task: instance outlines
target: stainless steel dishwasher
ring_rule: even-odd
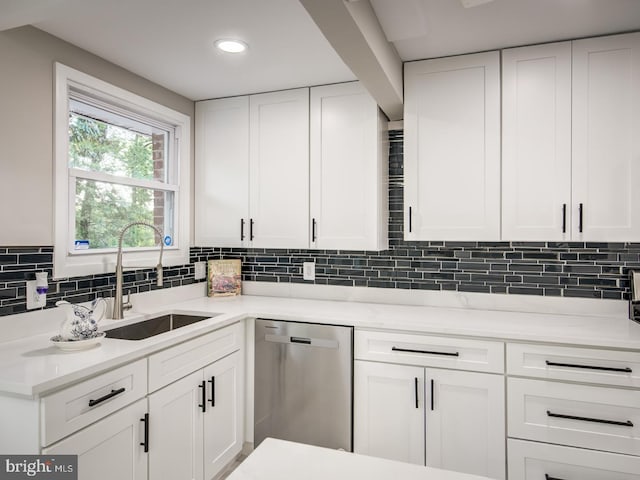
[[[353,327],[347,327],[261,319],[257,319],[255,327],[255,392],[254,415],[254,446],[258,446],[266,437],[270,437],[331,448],[352,451]]]

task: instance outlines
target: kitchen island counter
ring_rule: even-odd
[[[395,478],[405,480],[489,480],[488,477],[479,476],[444,470],[335,450],[269,438],[267,438],[229,476],[227,480],[351,480],[356,479],[379,480],[387,480]]]

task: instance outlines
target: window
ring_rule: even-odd
[[[120,232],[130,222],[145,222],[158,228],[163,234],[161,238],[150,228],[135,227],[127,231],[123,239],[125,263],[154,266],[157,259],[159,244],[163,242],[165,250],[162,262],[168,265],[188,263],[190,178],[189,171],[189,117],[63,65],[56,64],[56,111],[55,124],[56,148],[55,171],[55,253],[54,275],[57,278],[115,271],[115,258]]]

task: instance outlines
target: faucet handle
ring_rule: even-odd
[[[126,301],[122,303],[124,304],[122,306],[123,310],[127,310],[131,309],[133,305],[132,304],[130,300],[130,290],[127,290],[126,295]]]

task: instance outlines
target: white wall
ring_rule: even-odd
[[[181,112],[191,117],[193,133],[194,102],[72,45],[33,27],[28,26],[0,32],[0,246],[53,245],[53,216],[52,212],[53,190],[53,64],[57,61]],[[191,161],[193,166],[193,148],[191,148]]]

